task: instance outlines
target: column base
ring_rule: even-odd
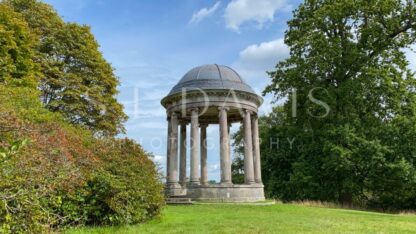
[[[186,195],[186,189],[182,187],[179,183],[175,182],[176,183],[167,183],[165,189],[165,195],[169,197],[172,196],[181,196]]]
[[[190,183],[188,184],[193,185],[200,185],[201,184],[200,181],[190,181]]]

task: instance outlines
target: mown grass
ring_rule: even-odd
[[[240,234],[267,233],[401,233],[416,233],[416,215],[396,215],[352,210],[314,207],[292,204],[279,204],[266,206],[262,205],[202,204],[197,205],[181,206],[168,206],[163,210],[163,215],[159,218],[144,224],[132,226],[116,227],[107,227],[85,228],[69,230],[66,232],[72,234],[97,233],[198,233],[236,233]]]

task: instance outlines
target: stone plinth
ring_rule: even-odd
[[[186,195],[187,192],[186,189],[182,186],[176,183],[177,184],[166,184],[165,191],[165,196],[169,197],[182,196]]]
[[[250,202],[263,201],[265,200],[264,193],[264,186],[261,184],[252,184],[248,185],[246,184],[237,185],[229,184],[230,185],[222,184],[210,184],[208,185],[203,185],[189,186],[186,190],[186,197],[190,198],[194,201],[217,202]]]

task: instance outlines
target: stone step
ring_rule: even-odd
[[[170,197],[166,198],[166,203],[169,204],[193,204],[192,200],[190,198],[184,197],[176,196],[174,197]]]

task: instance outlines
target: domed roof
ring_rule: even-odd
[[[182,92],[182,88],[186,88],[186,91],[199,90],[197,89],[210,90],[227,90],[232,89],[238,91],[242,91],[251,93],[255,94],[255,93],[250,86],[246,84],[238,73],[230,67],[221,65],[213,64],[209,64],[196,67],[187,72],[178,83],[178,84],[173,87],[168,96],[173,94]]]

